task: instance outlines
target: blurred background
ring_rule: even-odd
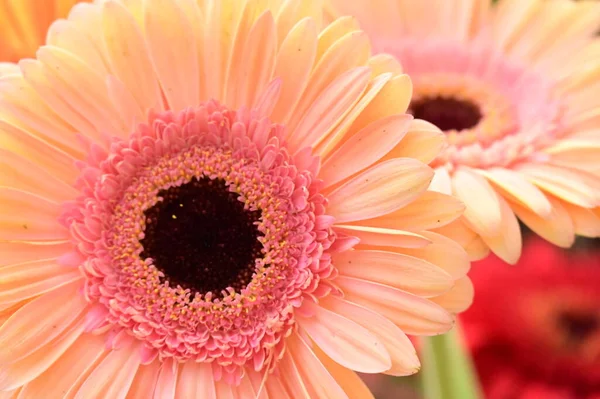
[[[471,274],[476,292],[473,306],[459,318],[463,349],[471,356],[476,376],[486,399],[600,399],[600,240],[579,238],[571,250],[560,249],[529,233],[525,237],[523,256],[517,265],[511,266],[492,256],[473,265]],[[423,398],[419,375],[407,378],[394,378],[383,376],[362,376],[379,399],[406,398]],[[427,356],[420,355],[426,368]]]

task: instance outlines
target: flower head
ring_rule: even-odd
[[[71,7],[78,2],[90,1],[88,0],[47,0],[43,1],[31,0],[0,0],[0,46],[0,75],[17,70],[14,63],[23,58],[35,56],[35,51],[44,44],[49,26],[55,20],[66,17]],[[51,34],[60,29],[58,24]]]
[[[572,398],[591,399],[600,396],[600,314],[598,307],[600,299],[600,260],[597,239],[592,247],[581,248],[576,244],[576,251],[566,252],[535,237],[525,240],[524,253],[516,268],[507,268],[505,263],[494,257],[475,264],[471,273],[478,294],[471,309],[460,318],[487,396],[491,399],[509,398]]]
[[[445,194],[426,192],[434,173],[426,164],[443,143],[443,134],[431,125],[403,113],[410,101],[410,80],[387,61],[371,57],[367,36],[343,19],[322,27],[320,3],[295,1],[206,1],[144,0],[78,4],[34,59],[19,62],[20,72],[0,78],[0,132],[7,149],[2,151],[0,234],[0,391],[20,392],[23,397],[292,398],[370,397],[353,371],[410,375],[420,364],[407,335],[440,334],[452,327],[453,313],[465,310],[472,298],[468,258],[458,243],[428,230],[454,221],[464,209],[459,201]],[[424,139],[433,144],[424,149],[418,144]]]
[[[409,113],[435,124],[445,131],[450,144],[431,165],[437,170],[432,189],[457,195],[467,206],[463,220],[444,229],[444,233],[462,241],[474,258],[484,257],[489,248],[508,262],[516,263],[521,251],[521,238],[516,216],[539,235],[556,245],[567,247],[573,243],[575,234],[593,237],[600,235],[600,154],[598,120],[600,101],[595,94],[600,83],[600,59],[596,56],[600,42],[593,38],[600,25],[600,3],[591,1],[501,0],[492,6],[488,0],[403,0],[357,1],[329,0],[335,12],[354,15],[361,21],[361,27],[371,34],[376,51],[389,53],[398,59],[415,84]]]

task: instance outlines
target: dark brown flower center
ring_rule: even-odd
[[[221,291],[229,287],[238,292],[251,281],[254,271],[255,259],[261,256],[262,243],[258,240],[261,235],[257,227],[262,212],[247,210],[238,198],[238,194],[229,191],[224,181],[205,178],[199,179],[194,178],[191,182],[159,192],[159,197],[163,199],[145,212],[146,220],[145,237],[140,241],[143,247],[142,258],[151,258],[155,266],[164,273],[171,286],[179,285],[192,291],[204,294],[210,291],[215,295],[220,295]]]
[[[600,331],[600,319],[597,315],[583,312],[575,312],[565,311],[560,314],[557,319],[558,326],[565,335],[567,342],[574,344],[582,344],[586,339]]]
[[[447,131],[454,130],[459,131],[471,128],[478,124],[482,116],[478,106],[468,101],[451,98],[436,96],[438,97],[426,97],[412,102],[408,111],[416,118],[425,120],[435,125],[443,131]]]

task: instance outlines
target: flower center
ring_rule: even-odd
[[[478,106],[472,102],[448,97],[434,96],[436,97],[426,97],[413,102],[410,107],[409,111],[416,118],[422,119],[432,123],[439,127],[441,130],[448,131],[454,130],[459,131],[472,128],[478,124],[482,117],[481,113]]]
[[[189,183],[159,191],[158,197],[163,199],[145,211],[146,221],[144,237],[141,241],[143,247],[142,258],[151,258],[155,266],[164,273],[171,286],[179,285],[192,291],[204,294],[208,292],[219,293],[229,287],[239,292],[249,284],[255,271],[255,259],[261,256],[262,243],[258,240],[259,232],[256,226],[261,215],[260,211],[252,211],[244,209],[244,204],[238,200],[238,195],[229,191],[224,181],[220,179],[212,180],[206,177],[199,179],[195,178]]]
[[[557,321],[559,327],[566,336],[568,343],[581,344],[588,338],[596,333],[600,327],[600,319],[594,315],[585,313],[578,313],[565,311],[558,316]]]

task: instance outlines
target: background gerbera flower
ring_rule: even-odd
[[[576,243],[575,250],[569,252],[550,245],[536,237],[525,240],[524,253],[516,268],[507,268],[505,263],[495,257],[476,263],[470,274],[478,292],[473,305],[461,319],[487,398],[494,399],[514,398],[587,399],[600,397],[600,266],[600,240],[587,240],[588,247]]]
[[[55,20],[66,17],[72,6],[81,0],[46,0],[42,1],[32,0],[0,0],[0,75],[16,70],[14,63],[23,58],[35,56],[35,52],[45,41],[48,28]]]
[[[600,42],[593,38],[600,25],[600,2],[592,1],[501,0],[492,6],[489,0],[398,0],[356,1],[330,0],[331,12],[356,16],[365,30],[372,35],[375,51],[389,53],[400,61],[404,70],[413,79],[414,89],[410,111],[416,117],[430,121],[445,131],[451,145],[431,164],[437,170],[432,189],[457,195],[467,206],[463,220],[442,231],[462,242],[474,258],[485,257],[487,248],[513,264],[521,253],[521,236],[516,217],[545,239],[562,247],[570,247],[576,234],[591,237],[600,235],[600,132],[599,128],[600,99],[596,94],[600,86]]]
[[[418,371],[419,361],[407,335],[434,335],[451,329],[454,313],[466,309],[472,298],[467,255],[457,243],[429,230],[453,221],[464,209],[452,196],[426,191],[434,172],[426,165],[443,145],[443,134],[431,125],[404,113],[410,101],[411,83],[388,58],[371,57],[367,36],[345,18],[322,27],[320,2],[288,1],[203,1],[147,0],[143,1],[111,1],[75,5],[67,21],[60,22],[36,58],[19,62],[21,72],[0,78],[0,134],[9,151],[3,149],[0,198],[0,389],[7,397],[152,398],[285,398],[367,398],[371,396],[353,371],[405,375]]]

